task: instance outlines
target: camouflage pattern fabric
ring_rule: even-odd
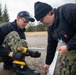
[[[6,37],[3,43],[3,46],[9,48],[11,51],[16,52],[17,47],[27,47],[27,44],[25,40],[24,39],[20,39],[20,38],[17,32],[15,31],[13,31],[9,33]]]
[[[6,36],[4,41],[2,45],[6,48],[10,48],[8,49],[14,52],[18,51],[17,50],[17,47],[27,47],[27,43],[24,39],[20,39],[20,38],[17,32],[15,31],[10,32],[7,36]],[[0,61],[4,61],[5,59],[6,58],[0,57]]]
[[[59,54],[56,66],[55,73],[54,75],[75,75],[76,73],[76,50],[73,50],[71,51],[67,54],[64,55],[64,54],[61,55]]]

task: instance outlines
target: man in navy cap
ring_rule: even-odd
[[[75,75],[76,71],[76,67],[75,69],[76,65],[76,4],[73,3],[65,4],[61,6],[56,9],[53,9],[51,5],[47,4],[48,3],[40,2],[39,1],[35,3],[34,8],[35,12],[35,16],[36,20],[42,22],[44,24],[48,25],[48,41],[47,50],[46,61],[44,67],[45,71],[48,71],[49,66],[52,62],[55,54],[57,45],[60,40],[64,42],[65,44],[65,45],[58,47],[60,48],[58,48],[60,55],[61,53],[60,58],[58,58],[57,67],[56,66],[57,70],[56,68],[57,71],[55,71],[56,73],[56,75]]]
[[[23,32],[25,32],[25,28],[29,22],[34,22],[34,18],[31,17],[29,13],[30,12],[24,11],[22,11],[18,13],[17,18],[15,21],[6,23],[5,24],[1,24],[0,27],[0,61],[3,61],[4,63],[3,67],[4,69],[15,70],[13,71],[17,70],[13,67],[13,60],[16,60],[14,59],[24,61],[26,60],[23,60],[24,58],[24,56],[22,52],[18,52],[17,49],[17,47],[28,47],[26,41],[25,33]],[[27,64],[26,64],[22,70],[20,71],[25,71],[25,74],[28,75],[41,75],[39,73],[34,70],[33,70],[30,68],[29,68]],[[30,51],[29,55],[32,57],[40,57],[40,53],[36,52]],[[18,71],[18,68],[17,69]]]

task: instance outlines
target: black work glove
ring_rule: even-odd
[[[41,53],[37,51],[29,51],[29,55],[32,57],[37,58],[41,56]]]
[[[23,59],[25,55],[21,52],[13,52],[13,54],[12,59],[17,60],[22,60]]]

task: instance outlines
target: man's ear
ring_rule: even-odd
[[[50,11],[49,14],[52,15],[55,13],[52,11]]]
[[[53,15],[53,11],[52,10],[51,15]]]

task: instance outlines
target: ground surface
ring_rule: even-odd
[[[46,50],[38,50],[41,52],[41,56],[42,57],[38,58],[34,59],[36,58],[26,57],[26,61],[29,66],[34,69],[37,69],[41,74],[42,75],[46,75],[43,69],[43,64],[44,66],[45,60]],[[29,47],[34,47],[45,48],[47,44],[47,40],[46,42],[47,38],[46,36],[42,37],[34,36],[36,37],[28,37],[30,36],[26,37],[28,44]],[[0,63],[0,75],[14,75],[16,74],[11,71],[9,71],[3,70],[3,63]]]

